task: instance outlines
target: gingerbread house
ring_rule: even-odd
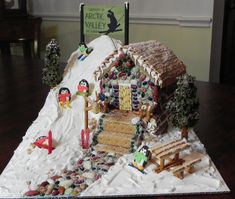
[[[172,95],[176,84],[176,78],[186,72],[186,67],[176,56],[173,51],[157,41],[148,41],[146,42],[136,43],[125,46],[115,51],[105,59],[105,60],[94,73],[95,78],[99,83],[100,94],[108,106],[110,110],[114,109],[124,112],[140,112],[145,109],[152,114],[150,115],[155,118],[157,122],[157,133],[164,133],[167,127],[167,116],[165,110],[165,105]]]

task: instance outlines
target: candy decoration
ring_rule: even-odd
[[[128,61],[127,60],[126,65],[127,67],[131,67],[132,66],[130,62]]]
[[[83,149],[89,149],[89,143],[90,145],[89,141],[90,137],[90,131],[88,127],[85,132],[83,128],[81,132],[81,145]]]
[[[125,58],[125,54],[124,53],[120,53],[119,56],[120,59],[124,59]]]
[[[40,148],[46,149],[48,150],[48,154],[51,154],[53,149],[54,149],[52,145],[52,134],[51,129],[48,134],[48,136],[42,136],[37,139],[33,144],[34,145]],[[47,142],[49,143],[46,143]]]
[[[100,92],[102,92],[103,91],[102,82],[101,80],[99,83]]]
[[[56,189],[52,191],[52,196],[56,196],[59,195],[60,192]]]
[[[30,190],[32,191],[28,191],[23,195],[31,197],[33,196],[36,196],[40,194],[40,192],[36,190]]]
[[[86,137],[85,148],[88,149],[89,147],[89,137],[90,133],[89,129],[90,128],[86,129]]]
[[[90,185],[107,173],[110,167],[116,163],[119,157],[114,154],[112,155],[107,153],[91,151],[89,149],[77,162],[74,166],[74,170],[69,170],[71,171],[65,170],[61,171],[61,176],[54,176],[44,181],[32,190],[28,190],[24,195],[29,197],[32,196],[40,197],[41,196],[46,196],[47,199],[51,196],[69,197],[75,195],[77,196],[83,192]],[[50,182],[48,183],[45,182]]]
[[[115,61],[114,64],[117,68],[119,65],[119,61]]]
[[[85,134],[83,128],[81,131],[81,145],[83,149],[85,145],[85,141],[84,134]]]
[[[60,195],[64,195],[65,189],[63,186],[60,186],[58,189],[58,191]]]
[[[157,102],[158,98],[158,87],[155,87],[154,92],[154,101]]]

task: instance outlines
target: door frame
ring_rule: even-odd
[[[211,82],[220,83],[221,81],[221,74],[222,56],[223,40],[224,24],[225,8],[225,4],[227,0],[214,0],[213,12],[213,16],[212,35],[211,51],[210,64],[210,68],[209,81]]]

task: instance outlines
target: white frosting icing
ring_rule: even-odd
[[[136,117],[131,120],[132,124],[134,124],[134,125],[138,123],[140,121],[140,117]]]
[[[52,168],[54,173],[60,173],[63,168],[72,169],[74,164],[82,154],[80,147],[79,136],[84,124],[83,113],[84,101],[82,97],[77,97],[71,103],[72,108],[61,110],[58,105],[57,98],[58,88],[50,91],[43,107],[39,113],[38,117],[28,129],[21,143],[15,151],[14,155],[0,177],[0,198],[5,197],[22,197],[24,193],[28,190],[27,181],[32,181],[32,187],[47,179],[47,174]],[[101,63],[109,54],[115,50],[115,46],[110,38],[106,36],[102,36],[88,44],[95,50],[83,61],[76,61],[74,66],[68,71],[60,85],[61,86],[68,87],[73,95],[76,93],[78,84],[81,79],[86,79],[91,84],[98,86],[93,77],[93,73]],[[27,154],[27,150],[32,142],[34,142],[39,136],[46,135],[51,128],[53,137],[59,144],[50,156],[48,155],[46,150],[35,148],[31,154],[32,155]],[[100,72],[97,72],[97,76],[99,76]]]
[[[151,70],[153,70],[149,67],[147,67],[147,71],[149,75],[151,74]]]
[[[115,195],[122,195],[151,194],[164,194],[189,193],[212,192],[220,192],[223,190],[228,190],[228,187],[221,184],[223,180],[214,165],[209,156],[205,155],[205,156],[199,164],[195,165],[196,172],[191,175],[186,175],[184,179],[180,180],[173,176],[171,172],[165,171],[158,174],[153,171],[156,166],[150,163],[145,169],[147,174],[143,174],[127,165],[133,161],[133,155],[129,154],[124,156],[120,158],[116,164],[110,169],[107,175],[97,181],[82,193],[83,196],[106,196]],[[189,134],[189,138],[191,142],[191,147],[198,151],[198,152],[205,153],[205,148],[196,135],[192,130]],[[173,129],[169,133],[164,135],[157,138],[160,142],[164,142],[176,139],[180,139],[180,134],[177,130]],[[148,147],[156,146],[155,142],[148,143]],[[183,156],[189,153],[190,149],[181,154]],[[135,117],[133,123],[137,122]]]
[[[123,49],[123,52],[126,54],[127,53],[127,49]]]
[[[138,55],[133,55],[134,61],[135,59],[135,64],[137,64]]]
[[[139,58],[138,61],[139,65],[145,67],[143,66],[144,60],[142,58]]]
[[[31,188],[47,179],[49,172],[53,174],[59,174],[63,168],[72,169],[75,162],[83,155],[80,147],[80,132],[83,127],[84,115],[83,111],[84,103],[83,97],[78,97],[71,101],[72,108],[61,110],[58,105],[57,98],[58,88],[50,91],[43,107],[39,113],[38,117],[32,124],[27,131],[22,141],[14,153],[14,155],[0,177],[0,198],[5,197],[22,197],[24,193],[28,190],[27,182],[32,181]],[[112,195],[119,194],[124,195],[177,193],[200,192],[220,192],[229,190],[213,163],[208,165],[210,158],[206,156],[197,168],[201,169],[194,174],[186,176],[184,180],[179,180],[166,171],[159,174],[153,172],[153,165],[147,166],[146,170],[147,174],[143,175],[136,170],[129,167],[128,165],[132,160],[132,154],[123,156],[119,159],[117,164],[110,169],[108,173],[89,187],[82,195],[90,196],[103,195]],[[76,61],[74,66],[68,71],[59,87],[68,87],[73,95],[76,93],[78,83],[82,79],[86,79],[91,84],[97,86],[93,89],[96,90],[99,85],[93,78],[93,73],[104,59],[114,50],[118,43],[106,36],[102,36],[88,44],[95,50],[83,61]],[[53,151],[51,155],[48,155],[46,150],[35,148],[31,154],[27,154],[27,150],[32,142],[40,136],[46,135],[51,128],[54,140],[58,141],[58,146]],[[192,131],[189,138],[195,149],[205,153],[205,149],[193,131]],[[179,133],[175,130],[158,138],[160,142],[179,138]],[[94,117],[98,118],[100,116],[89,113],[89,118]],[[99,77],[101,73],[97,71],[95,76]],[[91,96],[95,99],[94,91]],[[103,70],[101,66],[100,70]]]

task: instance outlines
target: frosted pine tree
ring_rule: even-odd
[[[171,120],[173,126],[181,129],[181,137],[187,139],[188,137],[188,129],[194,126],[197,122],[199,118],[199,114],[198,110],[199,104],[199,100],[196,94],[197,93],[197,89],[195,85],[194,84],[195,78],[188,74],[185,74],[179,77],[178,76],[177,86],[173,99],[169,101],[166,108],[170,116],[170,122]]]
[[[60,53],[60,48],[56,40],[54,39],[53,39],[47,44],[46,49],[46,50],[44,62],[44,66],[42,70],[42,82],[52,88],[56,86],[61,80],[62,79],[59,70],[59,59],[61,54]]]

